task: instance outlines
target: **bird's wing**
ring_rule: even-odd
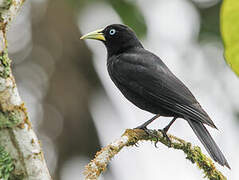
[[[113,75],[116,80],[122,85],[128,88],[132,91],[143,97],[149,98],[152,102],[157,103],[161,106],[168,110],[178,114],[182,117],[186,116],[190,117],[196,121],[200,121],[209,125],[216,128],[216,127],[205,111],[201,107],[195,98],[186,86],[175,76],[172,73],[162,61],[156,56],[147,51],[144,53],[123,53],[112,62],[111,66]]]

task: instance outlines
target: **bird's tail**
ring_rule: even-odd
[[[220,165],[224,166],[224,165],[230,169],[230,167],[226,159],[213,139],[206,128],[203,124],[204,123],[194,121],[187,118],[189,124],[201,142],[203,144],[207,151],[214,160],[215,161],[219,163]]]

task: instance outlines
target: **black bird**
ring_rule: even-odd
[[[126,98],[135,105],[140,108],[155,114],[155,116],[140,126],[136,127],[147,130],[147,125],[160,116],[173,117],[172,120],[163,130],[165,136],[169,128],[177,118],[183,118],[187,121],[212,158],[221,165],[230,168],[229,164],[204,125],[205,124],[215,128],[217,128],[208,115],[203,109],[190,91],[168,68],[159,57],[145,49],[132,30],[127,26],[119,24],[112,24],[103,29],[98,30],[87,34],[81,37],[81,39],[94,39],[102,41],[105,45],[107,49],[107,66],[109,74],[112,80]]]

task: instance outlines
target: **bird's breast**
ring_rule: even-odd
[[[108,61],[107,66],[108,72],[111,79],[124,96],[125,98],[138,107],[143,110],[156,114],[160,114],[166,116],[171,116],[171,113],[168,112],[153,101],[150,99],[145,97],[143,87],[139,86],[136,82],[130,79],[127,79],[127,76],[124,75],[124,77],[119,76],[115,67],[117,65],[117,61],[120,61],[115,59],[114,61]]]

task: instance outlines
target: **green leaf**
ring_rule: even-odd
[[[224,0],[221,9],[220,19],[221,23],[221,31],[225,49],[225,57],[227,62],[234,72],[239,76],[239,1],[237,0]]]
[[[125,24],[129,26],[136,32],[137,36],[141,37],[145,36],[146,32],[147,32],[147,28],[144,17],[137,5],[132,1],[124,0],[107,0],[108,3],[112,5],[112,6],[119,15],[123,22]]]

